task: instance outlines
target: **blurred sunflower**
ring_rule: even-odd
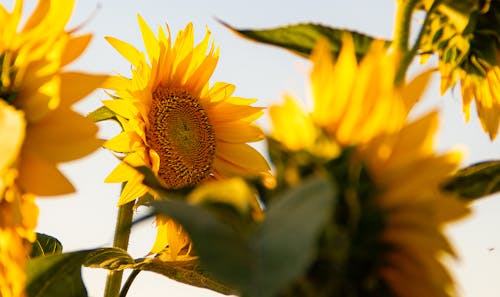
[[[17,159],[24,139],[25,129],[26,124],[22,112],[16,110],[4,102],[0,100],[0,139],[2,139],[2,146],[0,149],[0,201],[0,296],[11,297],[24,296],[24,289],[25,279],[24,268],[29,250],[26,240],[30,241],[34,240],[34,231],[37,215],[37,210],[36,206],[33,202],[33,198],[28,195],[20,196],[12,184],[16,176],[17,171],[11,167],[13,162]]]
[[[72,105],[87,95],[104,82],[107,76],[65,71],[62,69],[82,54],[91,39],[91,35],[74,36],[72,31],[65,31],[64,27],[68,21],[74,6],[74,1],[53,0],[49,1],[40,1],[32,14],[22,28],[18,30],[22,13],[23,1],[15,1],[14,7],[11,13],[0,7],[0,61],[1,67],[0,90],[0,98],[22,111],[27,122],[25,139],[20,156],[16,164],[19,171],[17,182],[21,191],[39,196],[48,196],[72,193],[75,189],[57,168],[57,164],[83,157],[98,148],[102,143],[96,139],[97,126],[91,121],[71,110]]]
[[[500,123],[500,1],[493,1],[469,0],[465,1],[445,1],[437,7],[437,11],[429,16],[429,26],[423,29],[425,33],[421,43],[421,53],[437,53],[439,57],[438,67],[441,75],[441,94],[460,82],[464,113],[467,121],[470,119],[471,102],[475,102],[476,110],[484,131],[488,133],[491,139],[495,139]],[[433,1],[425,1],[423,9],[428,11]],[[423,62],[430,55],[423,55]]]
[[[105,182],[126,182],[117,205],[123,205],[147,193],[149,189],[142,184],[143,176],[128,165],[147,166],[153,171],[166,188],[173,189],[196,185],[212,179],[220,179],[233,176],[268,176],[270,168],[263,156],[246,143],[260,140],[264,137],[260,128],[252,122],[262,115],[262,108],[249,106],[257,100],[231,96],[235,88],[232,84],[218,82],[210,87],[209,80],[215,68],[219,55],[219,50],[215,48],[209,30],[200,44],[194,45],[193,25],[189,24],[172,40],[169,28],[158,27],[158,38],[139,15],[138,20],[149,61],[144,54],[126,42],[110,37],[106,38],[111,45],[133,65],[131,78],[120,76],[114,77],[109,83],[109,89],[116,91],[113,100],[103,101],[104,105],[114,112],[124,131],[104,144],[106,148],[124,154],[123,162],[117,166],[107,178]],[[157,218],[158,232],[157,239],[151,252],[156,253],[162,250],[168,243],[173,241],[174,233],[179,234],[179,242],[183,242],[182,232],[172,232],[178,229],[163,218]]]
[[[53,0],[40,2],[22,27],[20,24],[24,1],[18,0],[10,13],[0,4],[0,134],[2,141],[0,168],[0,296],[23,296],[25,278],[24,268],[30,249],[30,243],[35,240],[35,229],[39,211],[34,201],[34,196],[49,196],[69,193],[74,191],[73,187],[57,168],[58,163],[72,160],[85,156],[99,147],[101,143],[96,137],[97,127],[93,122],[71,110],[71,106],[104,82],[106,76],[64,71],[63,68],[77,58],[87,48],[91,35],[73,36],[73,32],[64,29],[74,7],[74,1]]]
[[[345,160],[347,166],[337,168],[329,167],[330,173],[339,183],[339,191],[344,202],[339,202],[339,218],[332,221],[334,227],[329,230],[348,230],[351,242],[347,244],[342,264],[321,261],[337,261],[338,255],[343,253],[340,242],[347,240],[345,236],[329,241],[325,238],[318,257],[307,276],[320,295],[333,290],[341,295],[358,296],[452,296],[454,282],[439,258],[443,255],[454,255],[453,249],[442,232],[443,225],[464,216],[468,211],[461,202],[442,193],[439,186],[456,170],[461,156],[456,153],[436,154],[432,146],[438,120],[437,113],[433,112],[411,123],[407,121],[408,111],[419,98],[426,87],[430,72],[425,72],[400,87],[394,87],[394,76],[397,64],[394,54],[390,54],[376,41],[362,60],[357,63],[352,40],[349,36],[343,40],[343,47],[335,63],[332,58],[326,41],[320,41],[310,57],[313,63],[311,78],[315,109],[307,117],[316,129],[308,128],[312,125],[297,124],[295,120],[289,121],[290,125],[309,127],[300,131],[320,129],[344,149],[355,147],[355,154]],[[286,133],[290,128],[283,134],[275,127],[273,135],[292,150],[296,149],[297,140]],[[286,110],[286,105],[271,107],[271,115],[273,123],[286,121],[285,113],[275,111]],[[341,168],[358,168],[357,171],[338,174]],[[354,183],[350,180],[342,180],[346,177],[353,178],[352,172],[359,172]],[[349,188],[349,184],[357,184],[356,194]],[[345,267],[340,272],[334,267]]]

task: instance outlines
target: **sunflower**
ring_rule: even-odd
[[[322,293],[335,291],[342,295],[365,296],[451,296],[453,289],[453,280],[439,258],[443,255],[456,255],[442,231],[443,225],[466,215],[468,210],[460,201],[440,191],[440,185],[457,169],[461,155],[454,152],[438,155],[433,150],[433,138],[436,131],[438,116],[436,112],[432,112],[413,122],[407,121],[407,115],[411,107],[419,98],[425,89],[430,73],[425,71],[409,82],[397,87],[393,86],[397,63],[395,54],[390,54],[378,42],[374,42],[366,56],[357,63],[352,38],[346,37],[337,60],[333,61],[326,41],[319,41],[311,56],[313,64],[311,75],[314,106],[308,117],[316,128],[309,131],[320,129],[344,150],[354,147],[354,154],[343,162],[349,162],[348,166],[336,168],[327,167],[333,177],[342,182],[344,177],[353,175],[338,173],[341,168],[361,168],[355,194],[343,184],[339,185],[339,195],[345,202],[339,202],[340,216],[352,215],[347,222],[356,221],[355,227],[347,225],[344,219],[332,219],[333,230],[351,230],[347,236],[351,241],[347,248],[343,264],[321,261],[334,261],[342,251],[339,239],[333,240],[329,246],[327,238],[322,244],[328,245],[331,255],[321,256],[314,263],[308,275],[315,288]],[[296,143],[295,139],[275,129],[275,133],[285,146]],[[273,123],[286,121],[283,113],[271,113]],[[317,269],[332,273],[328,276],[317,276]],[[360,208],[350,209],[356,196]],[[297,121],[291,120],[289,125],[297,125]],[[335,267],[345,267],[339,273]],[[338,288],[332,289],[330,284],[337,284]]]
[[[53,0],[49,1],[40,1],[32,14],[24,25],[20,27],[23,1],[15,1],[14,7],[11,13],[0,7],[0,61],[1,67],[0,90],[0,98],[23,112],[26,120],[26,135],[20,155],[16,165],[19,170],[17,181],[20,191],[40,196],[48,196],[72,193],[75,189],[57,168],[57,164],[83,157],[98,148],[102,143],[96,139],[97,126],[91,121],[71,110],[72,105],[87,95],[104,82],[107,76],[65,71],[64,67],[81,55],[91,39],[91,35],[74,36],[72,32],[64,29],[74,7],[74,1]]]
[[[439,57],[438,67],[441,75],[441,94],[445,93],[449,89],[459,84],[461,91],[464,112],[466,121],[470,119],[471,102],[475,102],[477,114],[484,130],[492,140],[496,138],[500,122],[500,2],[496,1],[455,1],[450,1],[439,6],[438,11],[430,16],[430,25],[424,29],[425,34],[421,44],[421,52],[426,53],[437,53]],[[423,9],[428,10],[431,2],[427,2]],[[429,55],[423,55],[424,63]]]
[[[0,138],[3,142],[1,149],[0,170],[0,295],[5,297],[18,296],[23,296],[25,280],[24,268],[29,248],[23,240],[34,241],[34,220],[36,223],[37,209],[31,197],[22,196],[15,192],[12,183],[16,175],[16,170],[11,167],[13,162],[17,159],[24,138],[25,128],[26,124],[22,112],[16,110],[4,102],[0,100]]]
[[[64,29],[74,7],[74,1],[53,0],[40,2],[22,27],[20,24],[23,7],[23,1],[18,0],[10,13],[0,5],[0,135],[3,142],[1,150],[0,174],[0,296],[24,296],[24,266],[30,250],[30,243],[35,240],[35,229],[38,216],[38,209],[34,201],[35,196],[49,196],[70,193],[74,191],[73,187],[57,168],[58,163],[72,160],[85,156],[99,147],[101,143],[96,137],[97,127],[93,122],[71,110],[71,106],[91,92],[105,80],[106,76],[64,71],[63,68],[77,58],[87,48],[91,35],[73,36],[73,32]]]
[[[147,193],[149,189],[142,184],[143,176],[130,166],[147,166],[153,171],[166,188],[173,189],[197,185],[206,181],[236,176],[269,176],[269,167],[263,156],[246,143],[263,140],[263,134],[260,128],[252,122],[262,115],[262,108],[249,106],[257,100],[231,96],[235,88],[232,84],[218,82],[209,87],[209,80],[215,68],[219,55],[219,48],[215,49],[209,30],[200,43],[194,45],[193,27],[191,23],[178,33],[174,42],[171,37],[169,28],[158,27],[158,38],[140,16],[137,16],[148,58],[141,52],[126,42],[110,37],[106,38],[111,45],[133,65],[131,78],[120,76],[114,77],[109,83],[109,88],[115,92],[112,100],[103,101],[104,105],[114,112],[123,129],[121,133],[105,143],[105,147],[116,152],[124,153],[123,162],[116,167],[107,178],[105,182],[125,182],[118,205],[128,203]],[[164,248],[176,232],[167,232],[168,220],[158,218],[158,236],[151,253],[156,253]]]

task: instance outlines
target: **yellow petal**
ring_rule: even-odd
[[[247,120],[255,115],[261,116],[263,108],[243,105],[235,104],[224,102],[219,102],[214,104],[209,104],[206,109],[207,113],[208,113],[212,123],[218,123],[223,122],[234,121],[243,119]]]
[[[0,139],[2,140],[2,144],[0,147],[0,175],[2,174],[4,169],[11,165],[18,156],[24,139],[26,124],[22,112],[15,109],[0,99]],[[0,187],[0,196],[3,190]]]
[[[415,103],[419,101],[425,91],[431,76],[435,71],[434,69],[430,69],[421,73],[414,78],[407,84],[403,88],[402,95],[408,109],[409,111]]]
[[[112,100],[105,100],[101,102],[112,111],[117,114],[127,119],[129,119],[137,117],[138,111],[130,101],[126,100],[119,99],[116,99]]]
[[[215,202],[233,205],[243,214],[247,214],[253,204],[253,200],[256,200],[254,195],[246,183],[240,178],[233,178],[231,179],[211,182],[198,187],[189,194],[188,198],[188,202],[194,204],[201,204],[206,201],[211,202]]]
[[[251,172],[264,172],[270,170],[268,163],[260,153],[252,147],[246,144],[231,144],[227,143],[219,142],[216,149],[216,156],[225,160],[240,167],[246,168]]]
[[[62,67],[72,62],[80,56],[85,50],[88,46],[92,38],[92,34],[86,34],[84,35],[70,38],[67,44],[66,49],[63,53],[61,60],[61,67]],[[42,2],[47,2],[45,1],[39,1]]]
[[[230,143],[240,143],[253,142],[261,140],[265,137],[260,127],[256,126],[243,121],[236,121],[234,122],[220,123],[214,126],[216,137],[216,139],[222,141]]]
[[[145,59],[143,54],[130,44],[120,40],[113,37],[108,36],[104,38],[119,52],[119,53],[133,65],[137,67],[141,62]]]
[[[123,188],[118,202],[118,206],[120,206],[139,198],[148,192],[148,187],[142,184],[143,177],[141,174],[137,174],[137,175],[127,181],[127,182]]]
[[[108,77],[107,75],[99,75],[76,72],[64,72],[60,75],[61,83],[61,106],[65,107],[69,107],[80,100],[87,96],[97,88],[102,86]]]
[[[78,114],[70,110],[58,109],[51,113],[40,121],[30,125],[26,135],[25,148],[37,153],[41,157],[51,162],[55,163],[68,161],[83,157],[94,151],[102,145],[102,141],[96,139],[97,127],[91,120]]]
[[[315,127],[309,115],[305,114],[297,103],[291,97],[285,96],[285,102],[281,105],[274,105],[269,108],[269,113],[271,118],[273,129],[272,134],[274,138],[284,144],[289,150],[298,150],[310,147],[314,144],[318,135],[317,134]]]
[[[134,151],[135,143],[137,142],[138,138],[134,132],[122,132],[104,143],[104,147],[108,149],[112,150],[116,152],[125,153]]]
[[[146,23],[142,17],[138,14],[137,17],[142,35],[145,47],[149,57],[150,62],[156,61],[157,62],[159,57],[159,53],[158,40],[157,40],[155,35],[151,29]]]
[[[48,196],[68,194],[74,192],[75,189],[62,173],[58,170],[55,164],[44,159],[32,152],[24,150],[21,157],[21,161],[19,165],[19,174],[18,181],[22,191],[39,196]]]

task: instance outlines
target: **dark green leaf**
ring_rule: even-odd
[[[30,258],[36,258],[34,257],[53,255],[57,255],[62,253],[62,245],[59,240],[51,236],[45,234],[37,233],[36,241],[32,245],[32,250],[31,248]]]
[[[315,256],[317,239],[323,227],[333,212],[334,198],[334,190],[331,184],[324,180],[318,179],[312,179],[297,187],[272,200],[273,203],[269,206],[265,219],[260,226],[252,243],[253,248],[256,253],[259,266],[255,276],[254,285],[248,288],[251,296],[273,296],[306,270]]]
[[[167,262],[156,259],[145,259],[135,265],[134,269],[139,269],[145,271],[149,271],[157,273],[180,282],[194,286],[209,289],[226,295],[238,293],[233,290],[214,280],[201,266],[198,260],[180,261],[171,261]]]
[[[485,161],[462,169],[455,174],[443,187],[444,190],[452,192],[465,199],[471,200],[484,197],[485,196],[496,193],[500,191],[500,161]]]
[[[202,208],[189,205],[183,202],[170,200],[154,202],[153,205],[158,213],[167,215],[181,223],[190,235],[202,263],[210,273],[222,281],[238,289],[245,296],[272,296],[301,274],[309,266],[315,255],[315,245],[318,237],[333,208],[335,194],[332,185],[323,179],[314,179],[305,182],[301,185],[286,192],[271,201],[277,201],[269,207],[265,218],[261,225],[249,236],[245,236],[219,220],[210,212]]]
[[[97,122],[107,120],[112,120],[110,119],[116,120],[116,116],[114,112],[112,112],[109,108],[105,106],[101,106],[87,115],[87,117],[95,122]]]
[[[71,297],[84,297],[88,295],[81,276],[81,266],[89,251],[81,251],[70,253],[57,255],[43,256],[29,260],[26,267],[27,281],[26,292],[29,297],[58,297],[62,296]]]
[[[336,57],[341,49],[343,35],[347,32],[351,33],[354,40],[356,56],[360,59],[365,55],[368,50],[370,45],[374,38],[364,34],[343,29],[337,29],[318,24],[304,23],[270,29],[257,30],[247,29],[237,29],[225,23],[222,23],[227,27],[238,34],[242,36],[255,41],[277,46],[290,50],[295,53],[304,56],[309,56],[317,41],[322,36],[326,37],[330,44],[332,55]],[[385,40],[387,47],[391,43]]]
[[[117,248],[101,248],[90,252],[87,256],[86,261],[82,264],[85,266],[95,268],[104,268],[110,270],[121,270],[129,268],[132,268],[135,263],[134,259],[124,250]]]
[[[197,252],[205,266],[213,275],[225,283],[231,284],[238,288],[243,287],[246,281],[251,278],[253,261],[247,239],[243,238],[230,227],[221,222],[209,211],[200,207],[193,206],[181,201],[173,200],[166,200],[164,201],[156,201],[152,203],[157,213],[164,214],[174,219],[183,225],[193,241]]]

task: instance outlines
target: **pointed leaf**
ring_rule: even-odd
[[[31,248],[30,258],[33,258],[41,256],[58,255],[62,253],[63,248],[61,242],[55,238],[51,236],[45,234],[37,233],[36,241],[32,245],[32,250]]]
[[[167,262],[156,259],[145,259],[145,260],[136,264],[134,268],[140,270],[154,272],[165,276],[171,279],[190,285],[211,290],[228,295],[237,293],[236,291],[222,284],[211,277],[206,270],[204,270],[198,260],[180,261],[171,261]]]
[[[452,192],[463,199],[472,200],[484,197],[488,195],[496,193],[500,191],[500,161],[486,161],[469,166],[458,171],[447,183],[443,185],[443,189],[446,191]]]
[[[102,249],[97,249],[88,253],[87,257],[84,263],[81,263],[85,266],[93,268],[102,268],[110,270],[121,270],[129,268],[133,268],[135,264],[134,260],[125,250],[117,248],[100,248]]]
[[[288,26],[269,29],[258,30],[246,29],[238,29],[222,22],[227,27],[237,34],[254,41],[277,46],[290,50],[295,53],[304,56],[309,56],[318,39],[322,36],[326,38],[329,42],[332,55],[336,57],[340,50],[342,43],[342,36],[347,32],[352,34],[355,46],[356,57],[359,59],[364,56],[374,38],[364,34],[347,30],[328,27],[323,25],[308,23],[297,24]],[[387,47],[391,43],[385,40]]]
[[[97,122],[107,120],[117,120],[115,115],[109,108],[105,106],[101,106],[87,115],[88,118],[95,122]]]
[[[87,255],[88,251],[80,251],[71,253],[38,257],[34,259],[29,260],[26,267],[27,279],[26,292],[29,297],[57,297],[61,296],[74,297],[87,297],[87,292],[82,279],[81,272],[81,266]]]
[[[269,207],[264,221],[260,226],[252,243],[260,265],[254,276],[254,285],[247,288],[249,296],[275,296],[277,292],[302,274],[309,266],[316,255],[316,243],[324,226],[333,212],[335,193],[332,185],[323,179],[312,179],[274,199]]]

